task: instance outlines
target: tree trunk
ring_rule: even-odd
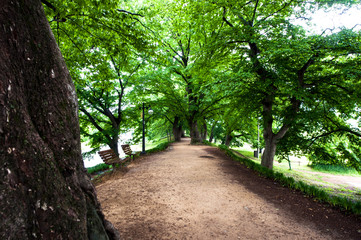
[[[231,140],[232,142],[233,136],[231,134],[227,134],[225,138],[224,144],[227,146],[230,146]]]
[[[173,135],[176,142],[180,142],[181,141],[182,133],[182,126],[180,122],[180,118],[179,117],[175,117],[173,124]]]
[[[118,156],[119,154],[118,144],[119,136],[114,136],[108,144],[108,145],[114,152],[114,154],[115,152]]]
[[[268,99],[267,98],[264,102],[263,110],[264,126],[264,133],[265,149],[263,153],[262,158],[261,165],[270,169],[274,168],[273,167],[274,157],[276,153],[277,143],[280,139],[284,137],[289,128],[289,125],[285,124],[281,127],[277,134],[273,133],[272,124],[273,124],[273,120],[272,111],[273,101]]]
[[[217,123],[216,121],[212,126],[211,129],[210,133],[209,142],[212,142],[214,137],[214,130]]]
[[[214,136],[214,135],[212,131],[211,131],[209,139],[210,144],[213,140]]]
[[[261,161],[261,165],[270,169],[274,168],[273,167],[274,158],[276,151],[277,145],[276,138],[273,136],[265,138],[265,149],[263,153]]]
[[[77,100],[74,87],[64,61],[54,39],[40,2],[36,0],[8,1],[4,0],[0,9],[0,81],[0,161],[1,166],[0,177],[1,184],[0,193],[0,215],[2,220],[0,226],[0,239],[119,239],[119,235],[112,225],[105,220],[96,197],[96,192],[84,167],[81,155],[77,106]]]
[[[198,125],[197,121],[192,120],[191,122],[190,120],[189,127],[190,125],[190,130],[191,144],[196,144],[201,142],[202,140],[198,129]]]
[[[202,140],[206,140],[207,134],[207,125],[205,122],[202,126],[201,136]]]
[[[212,143],[214,136],[213,138],[213,134],[212,131],[209,138],[209,142]]]
[[[186,136],[185,137],[185,132],[182,128],[181,133],[181,138],[185,138]]]
[[[171,140],[171,135],[170,131],[167,130],[166,133],[167,131],[167,141],[170,142]]]

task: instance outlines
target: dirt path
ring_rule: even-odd
[[[354,216],[349,216],[307,198],[301,194],[282,187],[278,184],[258,176],[252,171],[231,160],[216,148],[205,146],[190,146],[187,138],[180,143],[176,143],[167,151],[145,157],[128,166],[129,171],[124,174],[114,174],[106,181],[97,186],[98,196],[107,219],[111,221],[120,232],[123,239],[361,239],[361,219]]]

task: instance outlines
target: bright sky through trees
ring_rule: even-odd
[[[322,33],[326,28],[335,29],[339,29],[343,27],[348,28],[353,28],[356,30],[361,30],[361,7],[356,8],[354,7],[350,9],[340,8],[342,9],[331,8],[331,10],[320,10],[315,13],[312,20],[312,25],[308,26],[304,25],[301,25],[310,30],[315,33]],[[350,123],[353,127],[358,128],[358,120],[349,120],[348,123]]]
[[[338,29],[343,27],[347,28],[351,28],[355,27],[354,30],[361,30],[361,6],[357,7],[357,8],[353,6],[352,8],[348,9],[344,7],[341,8],[333,7],[327,10],[322,9],[317,11],[311,16],[307,19],[298,19],[293,22],[302,26],[306,29],[312,33],[320,34],[326,29]]]

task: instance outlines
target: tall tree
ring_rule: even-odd
[[[2,171],[0,171],[1,192],[0,211],[1,224],[0,239],[119,239],[119,235],[112,225],[104,219],[94,188],[84,167],[81,156],[78,119],[77,114],[77,100],[74,87],[39,0],[30,1],[3,1],[0,11],[0,20],[1,24],[0,35],[0,156]]]
[[[221,35],[219,45],[227,44],[231,50],[239,55],[238,65],[235,69],[240,73],[240,80],[247,88],[248,92],[247,96],[258,100],[251,108],[262,109],[263,133],[265,144],[265,149],[262,159],[262,165],[269,168],[273,168],[273,162],[278,143],[295,124],[297,120],[313,109],[313,106],[319,102],[327,102],[340,113],[348,113],[355,110],[359,101],[351,86],[359,84],[360,74],[357,67],[360,59],[360,34],[353,31],[345,29],[337,33],[323,34],[316,36],[308,36],[301,27],[292,24],[289,19],[297,8],[304,9],[308,6],[316,6],[319,1],[303,2],[289,0],[275,1],[258,0],[254,1],[229,1],[209,2],[219,11],[212,15],[222,18],[228,27]]]
[[[172,76],[164,80],[172,83],[159,86],[159,79],[151,78],[145,82],[145,86],[152,86],[157,85],[163,95],[162,98],[176,107],[173,111],[181,114],[176,116],[184,119],[187,123],[190,130],[191,142],[196,143],[202,141],[200,127],[202,121],[216,109],[219,108],[218,103],[224,98],[225,92],[221,92],[221,81],[212,75],[211,71],[215,62],[211,62],[203,57],[207,41],[217,35],[218,31],[218,24],[222,24],[222,20],[213,22],[214,30],[209,32],[203,32],[203,25],[208,23],[202,22],[202,18],[198,16],[185,5],[179,2],[167,1],[152,3],[145,15],[150,16],[146,24],[158,47],[153,58],[149,61],[156,66],[157,71],[165,71]],[[176,89],[181,95],[182,98],[176,97],[171,93]],[[207,57],[213,57],[211,50]]]
[[[134,87],[134,79],[142,64],[147,45],[146,38],[139,23],[142,15],[119,9],[121,2],[109,0],[111,1],[94,2],[76,7],[73,2],[58,2],[54,5],[47,3],[49,19],[53,30],[56,34],[57,40],[76,86],[76,90],[79,97],[80,123],[82,139],[86,141],[92,148],[91,154],[98,151],[101,146],[106,144],[118,154],[118,144],[120,132],[128,131],[129,126],[126,122],[127,102],[127,92]]]
[[[154,62],[147,70],[143,72],[143,77],[138,79],[141,81],[137,88],[134,89],[131,94],[135,97],[143,96],[148,98],[140,100],[150,103],[155,112],[152,118],[155,119],[162,119],[167,121],[171,126],[175,141],[180,141],[185,119],[184,113],[187,111],[187,102],[185,96],[186,93],[182,86],[184,81],[172,75],[174,73],[166,69],[165,67],[157,65]],[[166,124],[163,125],[165,131],[169,130],[169,126]]]

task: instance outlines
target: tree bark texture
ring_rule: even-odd
[[[202,142],[202,141],[198,127],[198,125],[197,121],[193,120],[189,122],[190,130],[191,144],[196,144]]]
[[[277,144],[276,139],[273,135],[273,138],[272,136],[268,137],[269,136],[265,137],[265,149],[263,153],[261,161],[261,165],[270,169],[274,168],[273,167],[274,158],[276,151]]]
[[[209,138],[209,142],[212,142],[214,137],[214,130],[217,123],[216,121],[212,126],[211,129]]]
[[[274,98],[270,97],[264,100],[263,107],[264,132],[263,132],[265,144],[265,148],[261,161],[261,165],[270,169],[272,169],[278,141],[286,134],[289,128],[289,126],[285,124],[283,125],[279,131],[275,134],[272,129],[273,125],[272,106],[273,108],[273,99]]]
[[[118,144],[119,136],[117,135],[118,136],[113,136],[111,139],[111,140],[108,144],[109,147],[113,150],[115,154],[119,155],[119,151]]]
[[[201,136],[202,140],[206,140],[207,134],[207,124],[205,123],[202,124],[201,132]]]
[[[233,136],[232,137],[231,133],[227,134],[226,134],[224,143],[226,146],[230,146],[231,140],[232,142]]]
[[[172,131],[173,129],[173,135],[176,142],[180,142],[181,141],[182,133],[182,126],[180,120],[180,118],[176,116],[174,119],[173,126]]]
[[[112,225],[105,220],[96,197],[96,192],[84,167],[81,156],[76,93],[68,71],[51,31],[40,1],[36,0],[23,0],[15,1],[5,0],[1,2],[0,15],[0,152],[0,239],[119,239],[119,235]]]

